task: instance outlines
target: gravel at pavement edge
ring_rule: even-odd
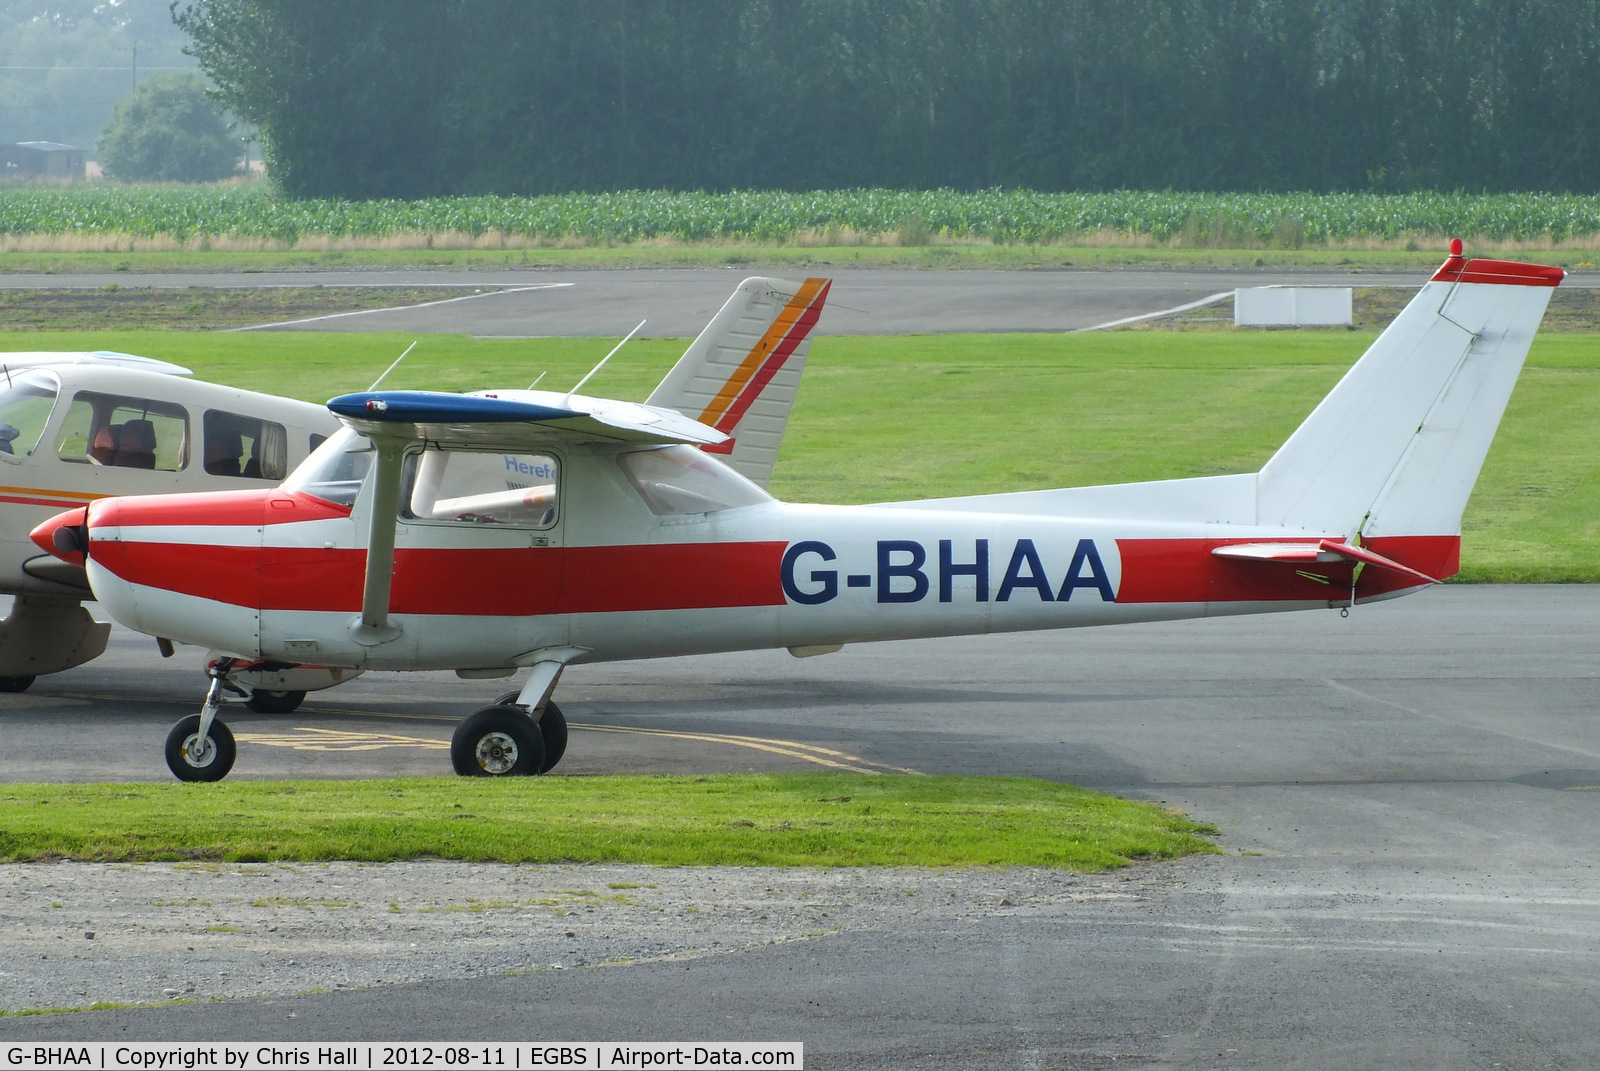
[[[64,863],[0,865],[0,1011],[85,1007],[97,1002],[128,1003],[266,996],[546,969],[561,969],[712,955],[850,930],[894,929],[982,914],[1068,905],[1078,901],[1123,901],[1131,908],[1157,889],[1181,883],[1180,864],[1146,865],[1094,876],[1042,869],[1001,870],[674,868],[627,865],[518,866],[429,861],[391,864]]]

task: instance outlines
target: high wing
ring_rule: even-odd
[[[373,438],[488,445],[498,449],[531,448],[562,442],[608,441],[715,446],[729,441],[729,436],[675,411],[646,404],[537,391],[493,391],[468,394],[422,391],[382,391],[342,395],[331,400],[327,407],[348,425]]]
[[[41,366],[80,365],[98,365],[133,369],[170,375],[189,376],[193,374],[191,369],[169,362],[115,351],[102,350],[85,352],[67,351],[7,351],[0,360],[0,366],[10,371]]]
[[[770,278],[746,278],[646,401],[648,405],[669,408],[726,434],[725,441],[705,449],[725,456],[729,466],[764,488],[770,479],[808,354],[811,332],[819,319],[831,286],[830,278],[809,278],[800,283]]]
[[[335,397],[327,405],[347,425],[372,439],[376,455],[373,507],[369,524],[361,619],[350,631],[359,644],[373,646],[393,640],[400,632],[388,619],[403,455],[410,442],[427,441],[450,444],[490,446],[499,450],[534,449],[552,444],[605,441],[716,446],[729,440],[727,435],[674,411],[650,405],[530,390],[477,392],[473,394],[421,391],[365,392]]]

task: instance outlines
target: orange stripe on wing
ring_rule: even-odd
[[[700,422],[715,426],[773,349],[788,333],[813,302],[828,280],[823,278],[808,278],[795,296],[775,318],[762,337],[733,372],[715,397],[698,418]]]

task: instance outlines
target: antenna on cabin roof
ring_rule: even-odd
[[[378,386],[382,383],[417,345],[417,341],[413,341],[406,349],[368,388],[369,392],[376,390]]]
[[[631,331],[585,376],[567,393],[566,397],[570,398],[601,369],[614,354],[645,326],[646,320],[641,320],[639,324]]]
[[[541,372],[531,384],[528,390],[532,390],[537,387],[537,384],[544,378],[548,371],[541,371]]]

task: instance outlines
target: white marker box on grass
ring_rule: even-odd
[[[1236,326],[1321,326],[1336,325],[1351,326],[1353,322],[1353,290],[1347,287],[1304,287],[1271,286],[1267,287],[1236,289],[1234,293],[1234,321]]]

